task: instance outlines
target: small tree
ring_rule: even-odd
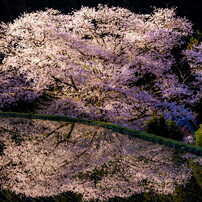
[[[166,121],[164,117],[163,116],[157,117],[157,115],[153,115],[155,116],[151,119],[147,121],[146,131],[149,133],[152,133],[156,135],[160,136],[177,140],[181,140],[183,139],[183,135],[177,126],[172,120]]]
[[[200,124],[200,128],[195,132],[195,143],[197,146],[202,147],[202,124]]]
[[[168,131],[169,135],[168,136],[173,139],[181,141],[182,139],[183,141],[183,134],[180,130],[175,123],[175,122],[170,119],[167,124],[168,124]]]

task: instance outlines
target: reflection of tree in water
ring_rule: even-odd
[[[174,149],[138,139],[133,138],[98,127],[75,123],[37,120],[15,119],[6,119],[2,118],[0,128],[0,142],[3,146],[0,158],[0,177],[3,189],[9,189],[16,193],[21,193],[31,197],[56,195],[66,191],[71,191],[83,194],[85,200],[96,198],[103,200],[114,197],[128,197],[136,193],[147,192],[149,189],[161,194],[168,194],[173,192],[175,185],[180,185],[185,183],[191,178],[192,170],[187,159],[179,155],[176,161],[173,160],[173,155]],[[191,155],[195,158],[198,157]]]

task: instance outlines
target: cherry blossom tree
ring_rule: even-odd
[[[142,129],[146,120],[155,113],[163,114],[167,119],[185,117],[189,120],[195,120],[196,114],[191,110],[190,105],[194,106],[200,102],[201,96],[201,70],[191,64],[199,64],[201,56],[200,46],[195,47],[189,54],[182,48],[185,43],[185,38],[191,36],[193,32],[191,23],[185,18],[176,17],[174,9],[157,9],[151,14],[135,14],[126,9],[115,7],[110,8],[98,4],[97,8],[84,7],[67,15],[62,14],[58,11],[50,9],[22,15],[12,23],[6,24],[1,24],[0,52],[4,57],[0,70],[0,101],[0,106],[2,110],[18,104],[19,101],[32,102],[47,94],[54,96],[54,100],[43,109],[36,109],[37,113],[57,114],[108,121],[138,129]],[[187,79],[187,74],[180,68],[173,70],[176,60],[172,50],[177,47],[184,55],[182,61],[189,59],[192,79]]]

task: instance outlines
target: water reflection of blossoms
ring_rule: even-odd
[[[16,193],[21,193],[31,197],[46,196],[46,197],[59,194],[66,191],[71,191],[82,194],[85,200],[96,199],[105,200],[116,196],[121,197],[128,197],[136,193],[146,192],[151,189],[158,193],[167,194],[172,193],[177,185],[186,183],[192,175],[192,169],[189,163],[188,158],[178,154],[178,158],[174,158],[175,150],[171,148],[134,138],[94,126],[85,125],[76,123],[38,120],[14,119],[8,119],[2,118],[0,126],[0,141],[1,145],[0,168],[0,178],[3,189],[9,189]],[[201,158],[191,155],[196,160],[201,160]]]

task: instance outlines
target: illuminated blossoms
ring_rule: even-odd
[[[179,68],[172,49],[181,47],[185,43],[184,38],[190,36],[193,32],[191,23],[184,18],[176,17],[174,9],[156,9],[153,14],[141,15],[133,13],[126,9],[115,7],[109,8],[100,4],[97,8],[84,7],[68,15],[64,15],[53,9],[22,15],[11,24],[1,24],[0,51],[4,58],[0,67],[0,109],[15,105],[20,101],[32,102],[43,95],[48,93],[54,95],[54,100],[42,109],[35,109],[39,113],[58,114],[63,115],[109,121],[123,125],[130,126],[140,129],[144,124],[144,120],[152,116],[154,112],[162,113],[167,119],[185,117],[189,120],[195,120],[195,115],[188,106],[195,105],[201,100],[201,72],[200,68],[196,68],[201,60],[201,45],[193,48],[191,52],[182,51],[182,63],[187,60],[190,64],[190,69],[188,73],[193,76],[190,80],[187,72]]]

